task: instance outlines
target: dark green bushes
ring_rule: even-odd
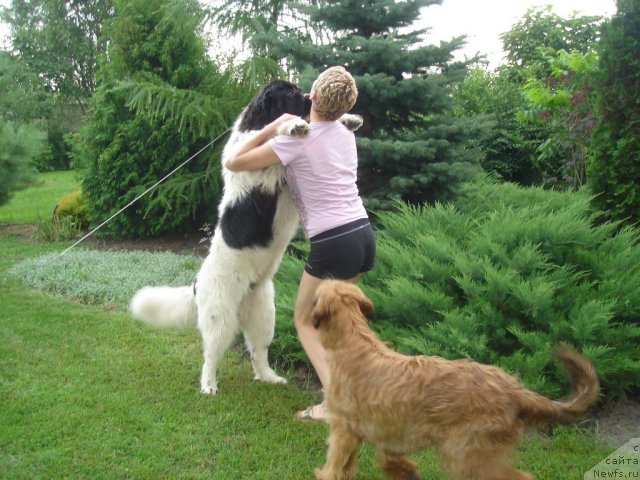
[[[206,43],[199,33],[204,14],[196,2],[146,1],[116,2],[115,15],[108,28],[109,52],[98,73],[99,85],[91,100],[91,117],[75,139],[73,153],[74,165],[81,169],[91,225],[102,222],[202,149],[227,129],[251,95],[248,89],[240,87],[230,72],[223,72],[206,57]],[[169,232],[196,231],[203,223],[214,223],[220,188],[219,156],[224,142],[222,138],[213,148],[208,148],[159,186],[109,223],[102,232],[119,237],[154,236]]]
[[[34,176],[35,170],[32,162],[42,147],[44,134],[32,124],[17,124],[10,121],[5,121],[0,115],[0,206],[8,201],[13,192],[27,186]]]
[[[618,231],[618,225],[610,223],[594,226],[597,214],[589,206],[590,199],[586,195],[554,192],[536,188],[523,189],[510,184],[496,185],[470,185],[455,205],[416,208],[400,205],[397,211],[380,214],[377,267],[363,278],[364,289],[377,307],[371,323],[385,340],[406,353],[440,355],[449,358],[470,357],[481,362],[497,364],[520,376],[528,386],[550,395],[561,395],[566,389],[564,372],[554,364],[552,351],[559,344],[571,344],[592,360],[598,370],[606,394],[615,395],[636,390],[640,382],[640,253],[638,231],[629,228]]]
[[[607,213],[610,218],[620,219],[631,224],[637,224],[640,220],[640,123],[639,119],[640,113],[640,0],[618,0],[618,12],[603,29],[600,45],[600,75],[598,79],[598,121],[592,140],[592,157],[589,167],[590,186],[595,194],[594,202]]]

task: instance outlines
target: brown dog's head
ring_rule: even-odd
[[[341,316],[346,313],[368,316],[373,312],[373,304],[356,285],[348,282],[335,280],[330,280],[322,283],[317,290],[312,316],[313,324],[316,329],[319,329],[323,324],[330,325],[334,317]]]

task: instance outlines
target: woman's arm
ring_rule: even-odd
[[[279,164],[280,160],[275,153],[269,144],[258,144],[258,146],[250,147],[246,152],[237,154],[226,162],[225,166],[228,170],[236,172],[243,171],[250,171],[262,169],[270,166]],[[269,138],[268,135],[265,140]]]
[[[265,143],[269,138],[275,135],[280,124],[284,122],[298,117],[289,114],[285,114],[280,117],[263,128],[237,151],[235,155],[226,161],[225,167],[232,171],[249,171],[256,170],[279,164],[280,160],[271,147]]]

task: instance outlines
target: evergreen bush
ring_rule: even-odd
[[[88,224],[88,213],[86,203],[83,192],[79,189],[64,195],[59,199],[54,212],[54,220],[71,219],[80,228],[86,227]]]
[[[73,133],[61,125],[55,122],[60,120],[54,118],[48,121],[46,144],[41,154],[34,161],[39,172],[43,172],[61,170],[67,170],[70,168]]]
[[[601,208],[605,210],[610,218],[620,219],[630,224],[637,224],[640,220],[640,34],[640,0],[617,0],[618,12],[603,28],[600,44],[600,76],[597,86],[598,100],[597,123],[592,140],[592,157],[589,167],[589,181],[594,194],[594,202]]]
[[[564,372],[553,361],[552,350],[560,344],[571,344],[594,362],[607,394],[617,395],[637,389],[640,381],[640,251],[638,231],[615,223],[596,224],[598,213],[591,209],[588,195],[551,192],[538,188],[523,189],[514,185],[473,184],[455,204],[416,208],[400,204],[397,212],[380,214],[379,250],[376,268],[364,277],[367,291],[377,307],[373,325],[391,324],[407,330],[388,339],[408,353],[435,354],[450,358],[471,357],[479,361],[499,365],[521,376],[526,385],[549,395],[557,395],[566,389]]]
[[[91,117],[75,140],[73,152],[74,165],[83,172],[82,186],[87,198],[91,223],[98,224],[131,201],[222,134],[240,111],[250,95],[246,88],[240,88],[230,72],[221,72],[206,56],[206,44],[200,33],[203,13],[197,2],[174,2],[170,0],[116,2],[115,16],[108,29],[109,55],[99,71],[99,86],[91,101]],[[121,237],[153,236],[169,232],[195,230],[204,223],[215,221],[220,185],[219,156],[224,143],[223,138],[212,147],[205,150],[150,193],[115,218],[100,233]]]

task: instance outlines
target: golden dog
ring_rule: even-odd
[[[355,452],[361,440],[376,447],[377,461],[390,479],[420,479],[415,466],[405,455],[433,445],[436,449],[443,469],[454,480],[535,480],[532,475],[509,467],[510,456],[525,426],[556,421],[569,421],[586,411],[599,397],[599,383],[595,370],[588,360],[571,350],[559,351],[557,355],[568,371],[573,385],[571,394],[563,401],[553,401],[527,389],[499,368],[483,365],[467,360],[450,361],[436,356],[405,356],[390,349],[368,328],[366,317],[374,310],[371,301],[353,284],[337,281],[326,281],[318,288],[313,313],[313,321],[327,354],[330,374],[326,392],[326,404],[330,429],[326,462],[322,469],[316,469],[315,475],[318,480],[349,480],[355,475]]]

